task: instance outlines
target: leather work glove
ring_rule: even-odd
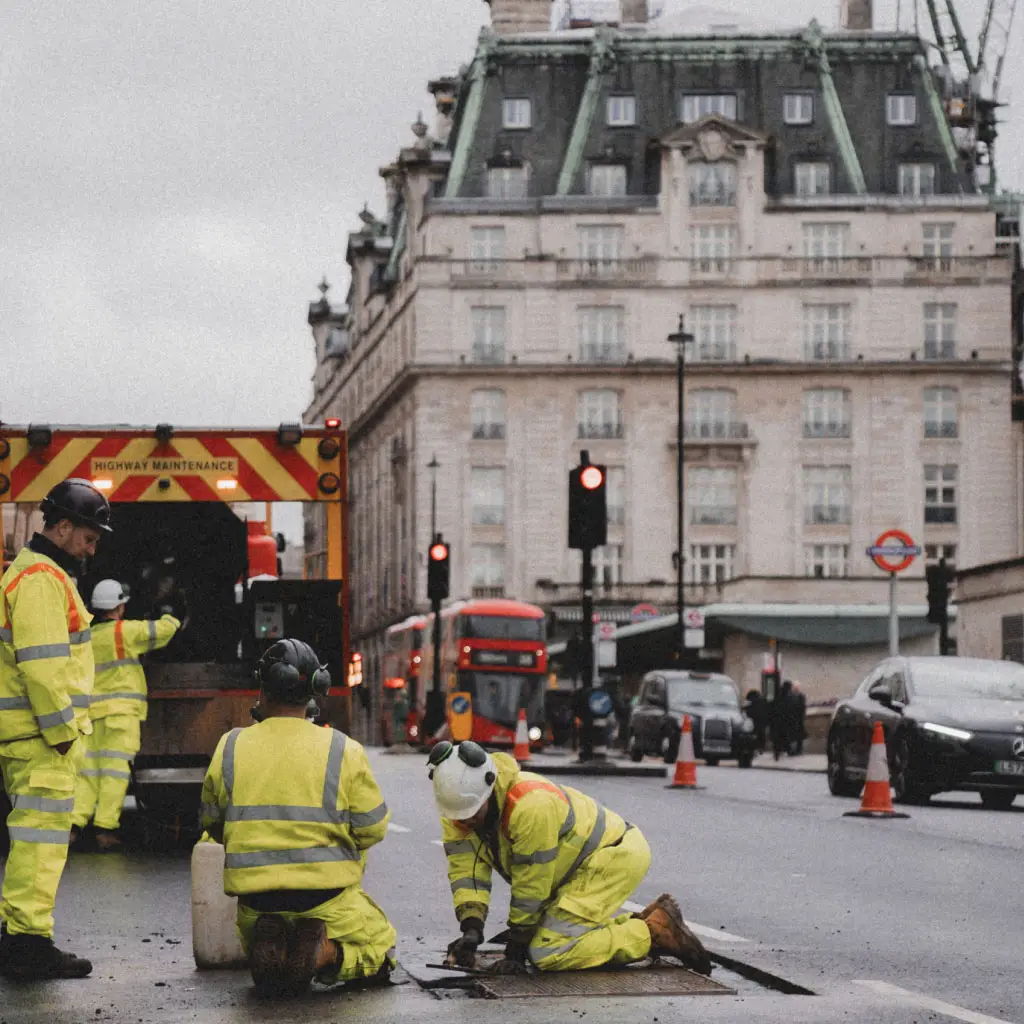
[[[512,975],[528,973],[528,938],[513,934],[510,938],[506,946],[503,959],[499,960],[492,969],[493,973],[501,975]]]
[[[482,922],[475,919],[470,918],[462,922],[462,936],[448,945],[446,964],[470,968],[474,966],[476,957],[476,950],[483,942]]]

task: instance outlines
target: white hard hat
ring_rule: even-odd
[[[90,602],[91,606],[97,610],[112,610],[127,602],[129,597],[128,588],[115,579],[105,579],[97,583],[93,590]]]
[[[437,807],[443,817],[455,821],[465,820],[477,813],[490,797],[497,778],[497,772],[493,759],[477,743],[465,742],[454,745],[446,740],[435,745],[429,756],[430,771]]]

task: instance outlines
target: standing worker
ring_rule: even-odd
[[[140,748],[140,729],[147,716],[147,684],[139,655],[165,647],[182,626],[182,620],[169,612],[152,621],[124,620],[128,591],[118,580],[105,579],[97,583],[90,598],[90,607],[95,617],[92,629],[92,642],[95,664],[95,678],[90,708],[93,731],[86,743],[85,766],[79,771],[72,824],[72,844],[82,828],[93,820],[97,850],[101,852],[117,851],[122,845],[118,833],[124,799],[130,779],[130,764]]]
[[[488,755],[478,744],[441,742],[430,753],[429,762],[435,800],[442,817],[443,838],[455,911],[463,935],[448,946],[449,961],[472,968],[488,914],[493,869],[511,885],[508,939],[503,959],[493,969],[501,974],[525,973],[528,959],[543,972],[591,969],[609,963],[621,965],[657,956],[673,956],[703,975],[712,972],[706,949],[685,924],[676,901],[665,893],[638,914],[621,913],[622,906],[645,876],[651,861],[650,847],[639,829],[577,790],[557,786],[537,774],[521,771],[515,759],[505,754]]]
[[[220,739],[204,783],[202,822],[209,836],[225,844],[224,892],[238,898],[237,928],[258,991],[265,995],[300,995],[315,977],[323,984],[367,979],[385,983],[394,967],[396,932],[382,911],[360,887],[368,849],[385,838],[389,814],[361,745],[340,731],[318,727],[306,719],[309,700],[327,695],[331,678],[307,643],[285,638],[265,651],[254,674],[261,693],[256,725],[233,730]]]
[[[12,808],[7,820],[11,842],[0,905],[0,975],[19,980],[86,977],[92,970],[91,962],[60,950],[53,943],[53,911],[59,882],[66,862],[77,772],[85,752],[79,739],[92,731],[88,711],[94,672],[89,615],[75,585],[87,556],[93,556],[102,533],[111,533],[109,503],[87,480],[71,478],[55,486],[40,505],[45,519],[42,532],[34,535],[0,580],[0,768]]]

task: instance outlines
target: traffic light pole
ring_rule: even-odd
[[[580,640],[580,656],[579,660],[581,679],[579,714],[581,726],[580,747],[580,761],[589,761],[593,759],[593,717],[590,704],[590,698],[593,691],[594,664],[595,660],[593,618],[594,614],[593,571],[592,549],[588,547],[581,550],[582,626]]]
[[[431,735],[436,730],[440,723],[439,716],[440,711],[441,683],[442,674],[441,669],[441,602],[436,600],[431,603],[434,624],[433,633],[433,657],[431,693],[427,700],[426,712],[429,719],[429,730],[425,730],[426,734]]]

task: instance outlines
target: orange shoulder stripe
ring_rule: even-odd
[[[518,802],[529,793],[540,790],[551,792],[568,804],[568,800],[560,788],[547,781],[534,781],[530,780],[517,783],[510,788],[506,796],[506,800],[502,813],[502,828],[507,838],[510,817]]]
[[[37,563],[25,569],[14,578],[3,593],[6,599],[22,579],[40,572],[46,572],[55,577],[62,585],[65,591],[68,605],[67,612],[69,632],[79,632],[81,628],[81,621],[70,585],[64,575],[52,566],[42,563]]]

